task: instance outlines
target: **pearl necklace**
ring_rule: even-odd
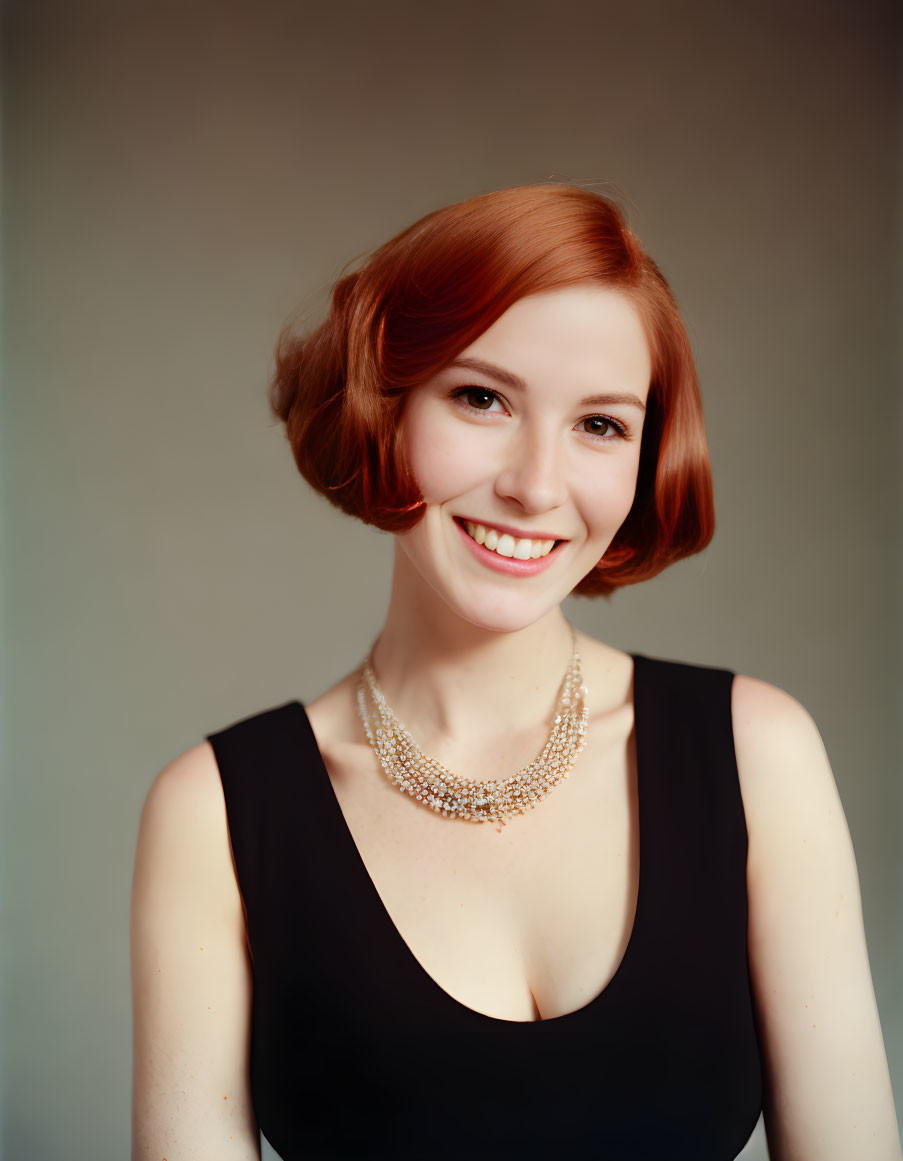
[[[368,739],[389,781],[400,790],[444,817],[459,818],[479,823],[496,822],[500,831],[507,819],[531,809],[568,775],[578,755],[584,749],[588,715],[576,636],[572,628],[574,650],[563,683],[550,734],[543,750],[531,763],[508,778],[479,781],[458,777],[423,752],[389,707],[373,673],[370,654],[364,661],[357,693],[358,710]]]

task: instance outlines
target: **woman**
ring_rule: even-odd
[[[153,784],[142,817],[132,897],[135,1042],[133,1157],[257,1158],[258,1127],[285,1158],[735,1158],[764,1107],[771,1156],[780,1161],[889,1161],[901,1152],[863,933],[857,875],[847,827],[819,736],[804,708],[776,687],[727,671],[629,655],[572,630],[560,608],[567,594],[606,595],[706,546],[713,532],[711,482],[692,353],[667,284],[609,201],[582,188],[550,185],[503,190],[427,215],[336,284],[329,318],[311,337],[282,341],[270,398],[306,480],[347,512],[395,534],[392,596],[383,629],[361,666],[304,708],[296,700],[225,728],[174,761]]]

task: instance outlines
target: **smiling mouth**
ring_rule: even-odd
[[[560,541],[552,539],[538,539],[518,538],[488,526],[455,517],[456,521],[476,543],[502,557],[520,560],[535,560],[547,556]]]

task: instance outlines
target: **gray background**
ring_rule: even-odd
[[[278,327],[299,306],[315,320],[341,267],[429,210],[494,188],[555,178],[615,191],[676,290],[698,355],[713,460],[719,528],[708,552],[608,601],[569,601],[578,626],[625,649],[729,667],[776,683],[804,702],[821,726],[856,845],[872,968],[897,1097],[902,1110],[900,752],[893,719],[899,691],[899,345],[899,27],[890,1],[507,3],[172,4],[7,3],[4,40],[3,736],[2,883],[4,1137],[8,1161],[120,1161],[128,1152],[130,1107],[129,893],[140,805],[157,770],[208,732],[293,697],[310,699],[358,662],[379,626],[389,587],[390,538],[344,518],[307,491],[265,406],[264,390]],[[744,1156],[763,1157],[761,1131]]]

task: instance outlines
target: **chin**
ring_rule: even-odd
[[[553,577],[540,575],[520,580],[487,572],[486,577],[474,572],[468,560],[459,560],[460,547],[455,539],[449,553],[440,537],[432,541],[418,541],[416,528],[398,541],[407,565],[450,613],[476,628],[497,633],[514,633],[534,625],[558,608],[584,574],[577,561],[570,561],[566,576]],[[598,558],[591,553],[585,571],[589,571]],[[586,548],[584,544],[580,555],[584,555]]]
[[[544,601],[520,598],[515,594],[496,593],[488,594],[475,591],[471,594],[452,594],[440,592],[447,606],[463,620],[480,629],[501,633],[511,633],[519,631],[537,623],[560,605],[560,600],[547,596]]]

